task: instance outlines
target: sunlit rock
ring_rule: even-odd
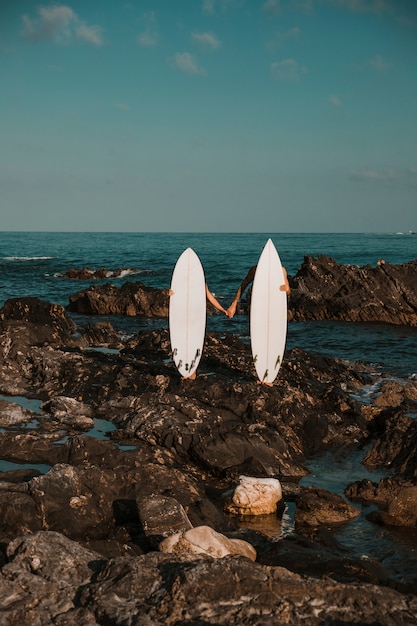
[[[200,526],[184,532],[177,533],[163,540],[159,546],[160,551],[168,553],[189,553],[210,556],[216,558],[222,558],[228,556],[235,555],[244,556],[252,560],[256,560],[256,551],[251,544],[239,539],[231,539],[217,532],[208,526]]]
[[[245,476],[239,476],[240,483],[234,491],[230,499],[226,499],[224,507],[227,512],[232,514],[253,516],[258,515],[265,515],[276,512],[278,503],[282,498],[282,490],[279,480],[271,478],[253,478]]]
[[[35,416],[33,412],[20,406],[19,404],[0,399],[0,427],[7,427],[11,425],[21,424],[30,422]]]

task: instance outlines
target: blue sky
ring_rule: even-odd
[[[3,0],[0,7],[0,230],[91,231],[328,232],[391,232],[417,230],[417,0],[71,0],[62,4],[24,0]]]

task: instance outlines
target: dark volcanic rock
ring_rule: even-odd
[[[320,577],[331,571],[332,577],[340,582],[356,582],[360,580],[367,583],[378,584],[389,584],[389,575],[382,565],[371,559],[361,560],[352,558],[347,548],[340,545],[332,534],[324,528],[310,530],[309,535],[285,537],[278,541],[262,545],[258,550],[258,562],[264,565],[280,566],[303,575]]]
[[[74,334],[76,328],[75,323],[66,316],[65,310],[62,306],[42,301],[36,298],[9,299],[0,310],[0,352],[1,390],[4,394],[13,395],[31,395],[28,390],[32,385],[36,366],[31,356],[31,351],[44,354],[49,354],[52,359],[56,358],[56,349],[63,346],[69,348],[77,345],[77,340]],[[39,376],[44,377],[43,370]]]
[[[345,494],[351,501],[360,502],[366,505],[373,503],[385,506],[396,496],[402,487],[406,484],[410,485],[412,483],[406,483],[397,478],[384,478],[378,484],[366,479],[354,482],[345,489]]]
[[[123,276],[127,274],[133,274],[138,272],[132,268],[119,268],[114,270],[110,270],[105,268],[95,269],[95,270],[88,268],[82,268],[80,269],[70,269],[66,271],[62,275],[63,278],[71,279],[84,280],[96,279],[97,280],[112,278],[117,278]]]
[[[14,345],[19,339],[29,345],[42,345],[47,344],[55,347],[61,345],[70,345],[74,342],[72,336],[76,328],[75,323],[66,316],[64,307],[46,302],[33,297],[8,299],[0,310],[0,332],[2,336],[2,346],[3,354],[13,352]]]
[[[178,532],[186,531],[192,528],[192,525],[188,518],[182,505],[176,499],[171,497],[153,494],[147,497],[140,496],[137,500],[137,506],[140,519],[146,536],[151,545],[157,548],[162,539]]]
[[[297,505],[295,515],[295,522],[297,526],[309,526],[322,528],[342,524],[354,519],[360,515],[360,510],[352,506],[344,500],[341,496],[322,489],[311,487],[302,490],[301,494],[296,499]]]
[[[336,320],[354,322],[379,322],[417,326],[417,291],[415,287],[417,271],[417,260],[399,266],[380,261],[376,268],[369,266],[362,267],[338,264],[334,259],[320,254],[317,258],[305,256],[304,261],[297,273],[290,281],[292,291],[289,303],[289,319],[297,321],[312,320]],[[109,283],[98,286],[92,286],[71,296],[68,307],[70,311],[88,315],[123,315],[153,317],[164,317],[168,316],[169,298],[167,289],[159,289],[147,286],[140,282],[127,282],[119,288]],[[94,277],[103,278],[106,270],[100,270],[97,276],[90,269],[70,271],[69,277],[80,277],[84,279]],[[214,308],[208,304],[208,313],[213,314]],[[240,313],[246,310],[243,302],[239,309]]]
[[[373,446],[366,454],[363,461],[364,465],[370,469],[382,467],[387,467],[403,478],[417,482],[417,420],[404,414],[400,407],[395,409],[388,409],[378,415],[377,419],[380,431],[376,438]]]
[[[123,348],[122,338],[121,334],[115,330],[110,322],[98,322],[94,324],[87,324],[81,329],[82,341],[82,346],[96,346],[114,349],[119,349]]]
[[[404,401],[409,403],[408,409],[417,411],[417,382],[413,380],[402,381],[389,379],[389,380],[382,381],[379,394],[374,401],[374,405],[378,407],[393,407],[400,406]]]
[[[71,541],[61,534],[53,532],[43,532],[26,537],[20,537],[8,545],[8,556],[11,561],[2,568],[0,591],[1,622],[11,626],[18,624],[25,626],[57,623],[55,620],[70,613],[75,608],[76,594],[79,588],[90,581],[94,573],[103,565],[99,555]],[[96,624],[93,613],[89,624]],[[81,620],[70,623],[88,623]]]
[[[140,282],[127,282],[119,288],[111,284],[106,284],[98,286],[93,286],[70,296],[68,309],[73,312],[89,315],[122,315],[152,317],[164,317],[168,316],[169,297],[167,289],[158,289],[147,286]]]
[[[417,611],[417,598],[368,584],[343,584],[329,578],[325,581],[299,576],[282,567],[257,564],[243,557],[216,559],[184,555],[168,555],[155,552],[135,557],[122,557],[106,560],[93,551],[85,549],[61,535],[51,532],[39,532],[30,537],[20,537],[8,546],[8,562],[1,571],[0,599],[3,623],[23,625],[45,624],[89,626],[111,624],[118,626],[133,624],[176,626],[183,624],[250,624],[254,626],[309,623],[313,626],[325,624],[378,624],[382,626],[404,626],[414,624]]]
[[[40,408],[45,412],[50,414],[56,422],[59,422],[60,426],[76,430],[87,431],[92,429],[94,425],[94,421],[92,417],[93,413],[91,407],[72,398],[60,396],[53,397],[53,399],[43,403]]]
[[[369,266],[362,267],[338,264],[335,260],[326,256],[320,255],[316,258],[305,255],[304,262],[291,282],[290,317],[295,320],[322,320],[326,319],[355,322],[381,322],[417,326],[417,291],[416,286],[417,260],[401,265],[392,265],[384,262],[374,268]]]
[[[365,504],[374,503],[378,504],[382,509],[373,511],[367,515],[367,519],[376,523],[391,526],[402,526],[415,528],[417,525],[417,485],[407,481],[402,481],[398,479],[389,479],[382,479],[378,485],[368,480],[360,481],[348,486],[345,492],[346,496],[352,500],[361,502]]]
[[[386,511],[371,513],[368,518],[382,523],[386,525],[395,526],[403,526],[417,528],[417,485],[401,487],[393,499],[389,501]]]

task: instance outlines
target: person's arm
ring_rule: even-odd
[[[283,291],[284,291],[289,295],[291,290],[290,287],[288,280],[287,273],[285,267],[282,267],[284,278],[284,283],[280,286],[280,290]]]
[[[208,301],[218,310],[225,314],[226,314],[226,311],[223,307],[217,300],[213,294],[210,291],[206,283],[206,296]]]
[[[237,305],[241,297],[248,286],[252,282],[253,282],[257,266],[255,265],[250,268],[246,276],[243,280],[237,290],[234,298],[232,302],[228,308],[226,312],[227,316],[231,318],[233,317],[236,311]]]
[[[205,285],[206,293],[206,297],[209,302],[218,310],[226,314],[226,310],[220,304],[215,297],[210,291],[208,288],[207,284]],[[168,291],[168,295],[171,296],[175,293],[171,289]]]

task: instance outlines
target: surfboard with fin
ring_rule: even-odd
[[[250,328],[251,346],[255,369],[261,383],[272,384],[276,377],[281,366],[285,348],[287,329],[287,296],[285,292],[280,290],[280,286],[284,284],[284,276],[281,262],[277,251],[271,239],[268,239],[259,259],[253,283],[251,300],[250,319]]]
[[[172,355],[175,365],[183,378],[188,378],[195,373],[199,364],[202,354],[204,342],[206,319],[206,296],[204,271],[198,256],[191,248],[187,248],[178,259],[173,272],[171,283],[171,289],[173,293],[170,298],[169,307],[169,326]]]

